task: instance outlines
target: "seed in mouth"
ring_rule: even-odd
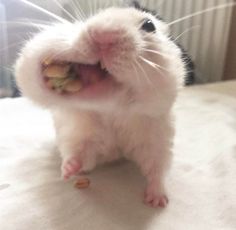
[[[100,63],[93,65],[84,64],[72,62],[60,61],[51,61],[47,58],[42,64],[42,72],[46,85],[49,89],[54,90],[59,93],[76,93],[80,91],[84,88],[91,86],[101,81],[110,76],[104,66]]]
[[[72,93],[79,92],[82,88],[82,84],[79,78],[75,72],[74,69],[73,63],[65,62],[51,61],[47,59],[42,63],[43,69],[43,75],[45,78],[47,87],[56,91],[60,93],[66,92],[67,93]]]

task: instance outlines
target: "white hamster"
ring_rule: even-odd
[[[21,52],[16,64],[15,72],[17,82],[24,96],[28,97],[38,104],[49,109],[53,114],[57,136],[57,142],[62,158],[62,164],[61,168],[63,177],[68,178],[77,173],[84,171],[92,170],[97,164],[115,160],[122,156],[135,162],[140,168],[147,181],[147,186],[145,191],[144,200],[147,204],[153,207],[166,207],[168,200],[164,186],[164,178],[171,161],[171,154],[174,132],[174,123],[172,108],[177,96],[178,89],[183,85],[186,72],[184,64],[181,58],[181,49],[170,39],[169,29],[166,23],[156,18],[150,13],[131,7],[125,8],[108,8],[82,22],[56,24],[42,31],[29,40]],[[59,92],[47,86],[43,70],[43,64],[46,58],[58,62],[73,63],[73,67],[82,87],[78,92]]]

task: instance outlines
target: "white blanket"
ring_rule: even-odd
[[[34,106],[25,99],[5,99],[0,101],[0,230],[7,230],[146,230],[236,230],[236,81],[222,84],[189,88],[183,91],[176,106],[177,116],[177,132],[174,151],[174,161],[167,181],[167,185],[170,202],[166,209],[152,209],[142,204],[142,194],[144,187],[144,180],[139,171],[133,164],[126,162],[115,163],[96,170],[89,176],[91,180],[91,188],[84,190],[78,190],[74,188],[72,182],[63,182],[60,178],[60,160],[54,145],[54,132],[49,114]]]

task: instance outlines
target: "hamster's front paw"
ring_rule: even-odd
[[[72,176],[75,175],[81,171],[82,167],[82,162],[79,156],[72,156],[63,160],[61,168],[62,174],[63,179],[68,179]]]
[[[161,207],[163,208],[166,207],[169,201],[167,195],[166,197],[164,190],[163,192],[161,188],[159,191],[158,187],[156,187],[154,183],[148,185],[145,191],[144,198],[145,205],[146,204],[154,208]]]

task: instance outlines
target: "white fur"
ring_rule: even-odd
[[[155,207],[165,194],[163,182],[163,177],[170,163],[172,143],[174,132],[172,121],[172,106],[175,101],[178,89],[182,84],[184,76],[184,66],[180,56],[180,50],[168,37],[168,29],[165,23],[155,19],[152,15],[130,8],[110,8],[83,22],[54,25],[38,34],[30,41],[26,45],[22,51],[16,65],[16,79],[24,95],[41,105],[50,109],[53,113],[57,135],[58,144],[63,160],[63,165],[67,164],[68,160],[76,156],[82,161],[82,170],[92,170],[96,164],[117,159],[122,155],[136,162],[140,167],[143,173],[147,177],[148,185],[145,199]],[[101,60],[108,70],[122,87],[94,100],[83,99],[76,96],[67,98],[50,91],[44,86],[41,75],[41,62],[48,56],[76,62],[94,64]],[[102,59],[96,54],[96,45],[90,35],[98,35],[112,30],[121,35],[113,48],[113,55]],[[147,17],[153,20],[157,29],[156,34],[149,34],[140,30],[142,20]],[[140,55],[164,68],[157,70],[140,59]],[[142,50],[144,47],[161,52],[164,56]]]

